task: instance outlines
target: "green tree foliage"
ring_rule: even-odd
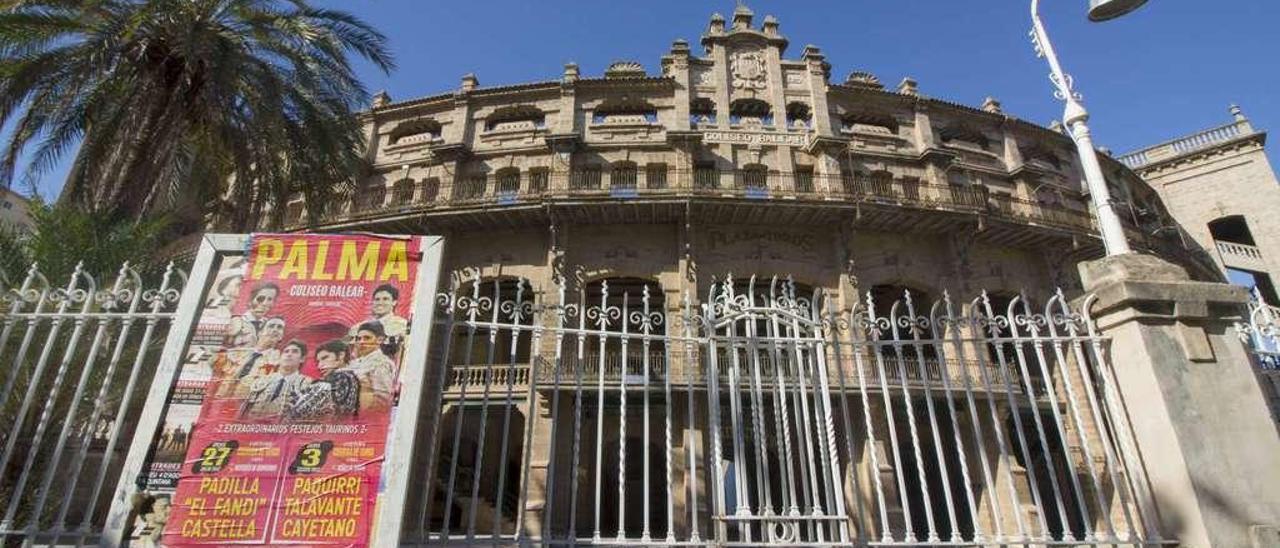
[[[367,92],[352,70],[352,55],[362,57],[387,72],[394,66],[383,35],[359,19],[345,12],[314,7],[306,0],[12,0],[0,6],[0,127],[13,127],[0,153],[0,184],[13,184],[18,159],[25,148],[33,150],[27,180],[47,171],[67,152],[79,145],[61,200],[86,210],[118,213],[135,220],[157,211],[178,212],[184,219],[210,220],[228,229],[245,229],[270,206],[280,204],[299,191],[316,216],[363,168],[361,126],[353,112],[367,102]],[[284,207],[272,207],[272,218],[280,221]]]
[[[111,283],[123,263],[130,262],[140,271],[155,269],[156,254],[166,242],[168,223],[163,217],[152,217],[142,221],[136,221],[119,212],[98,212],[86,211],[66,205],[52,206],[33,200],[29,210],[33,223],[31,231],[9,227],[0,228],[0,271],[13,287],[20,284],[31,263],[38,263],[40,272],[55,286],[65,285],[78,263],[83,262],[85,271],[98,280],[100,285]]]

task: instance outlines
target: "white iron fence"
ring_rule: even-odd
[[[1280,371],[1280,307],[1270,305],[1263,298],[1260,292],[1255,291],[1249,303],[1247,321],[1236,324],[1237,332],[1256,358],[1260,368],[1266,371]]]
[[[1159,543],[1148,488],[1114,381],[1106,337],[1100,335],[1087,313],[1090,299],[1071,304],[1059,291],[1038,308],[1017,295],[923,302],[906,290],[881,303],[871,293],[843,310],[835,298],[784,280],[722,280],[696,304],[694,295],[665,293],[653,282],[620,278],[538,292],[526,279],[458,280],[438,298],[442,307],[429,378],[413,489],[402,538],[405,544],[913,546],[917,545],[1139,545]]]
[[[1260,291],[1255,290],[1247,308],[1247,316],[1243,322],[1238,322],[1236,328],[1241,340],[1249,351],[1259,375],[1259,380],[1270,405],[1274,417],[1280,423],[1280,307],[1274,306],[1265,301]]]
[[[526,279],[457,279],[437,298],[441,311],[426,368],[428,378],[411,478],[410,498],[401,531],[405,544],[653,545],[684,546],[1136,545],[1157,543],[1150,495],[1112,374],[1109,342],[1088,318],[1089,299],[1071,303],[1059,292],[1037,307],[1020,294],[925,302],[919,294],[872,292],[843,307],[839,298],[781,279],[719,280],[701,296],[666,292],[651,280],[615,279],[536,290]],[[124,459],[186,276],[172,267],[148,277],[125,265],[107,288],[79,268],[61,285],[51,284],[34,266],[20,286],[6,290],[0,322],[0,538],[7,545],[78,545],[99,543],[111,492]]]
[[[159,346],[163,344],[187,275],[170,265],[162,272],[148,277],[126,264],[105,287],[79,265],[66,281],[48,279],[33,265],[18,288],[4,288],[0,310],[0,426],[0,539],[3,545],[77,546],[97,543],[125,452],[132,441],[135,423],[155,369]]]

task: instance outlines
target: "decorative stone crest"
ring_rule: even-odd
[[[644,68],[639,62],[623,60],[612,63],[605,72],[605,78],[610,79],[643,78],[647,76]]]
[[[732,76],[732,87],[739,89],[745,89],[762,90],[766,88],[766,67],[763,54],[758,50],[746,50],[733,53],[730,60],[730,68]]]
[[[853,71],[847,77],[845,83],[846,86],[880,90],[884,89],[882,82],[873,73],[863,71]]]

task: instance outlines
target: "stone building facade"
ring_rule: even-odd
[[[456,91],[399,102],[381,93],[364,117],[372,171],[347,200],[312,219],[299,196],[282,212],[288,229],[445,235],[445,319],[429,364],[431,383],[422,425],[405,539],[435,543],[530,538],[546,543],[828,543],[834,536],[901,543],[1047,539],[1102,544],[1145,537],[1129,485],[1141,474],[1117,463],[1088,366],[1105,358],[1070,310],[1081,286],[1076,264],[1103,254],[1072,142],[1060,129],[1037,126],[1005,113],[995,98],[973,107],[929,97],[910,77],[889,89],[874,75],[856,70],[838,82],[819,47],[791,51],[777,21],[740,6],[729,19],[714,14],[701,40],[702,52],[677,39],[652,75],[639,62],[616,62],[597,78],[569,63],[557,80],[492,87],[467,74]],[[1196,279],[1218,279],[1218,269],[1194,237],[1185,237],[1151,185],[1122,162],[1103,157],[1112,196],[1132,205],[1122,219],[1133,247],[1174,261]],[[822,334],[839,324],[859,334],[845,341]],[[726,324],[706,320],[717,313],[733,318]]]
[[[1279,303],[1274,282],[1280,274],[1280,221],[1275,214],[1280,208],[1280,184],[1265,154],[1266,132],[1255,129],[1239,107],[1232,105],[1232,123],[1206,130],[1120,156],[1118,160],[1133,169],[1156,190],[1174,218],[1200,247],[1208,250],[1219,268],[1235,282],[1255,286],[1266,300],[1273,304]]]
[[[1261,379],[1270,396],[1273,412],[1280,421],[1280,349],[1272,327],[1280,320],[1280,297],[1275,284],[1280,275],[1280,220],[1275,217],[1280,208],[1280,185],[1265,153],[1266,133],[1254,128],[1239,106],[1231,105],[1232,122],[1120,156],[1119,160],[1136,171],[1156,190],[1174,218],[1199,247],[1208,250],[1228,282],[1249,288],[1255,301],[1251,305],[1249,322],[1255,325],[1250,336]]]
[[[29,228],[32,222],[28,212],[29,202],[27,198],[8,188],[0,188],[0,225],[24,229]]]
[[[1004,113],[994,98],[976,108],[927,97],[910,77],[889,90],[873,75],[855,70],[841,83],[831,81],[831,66],[817,47],[805,46],[798,58],[786,59],[788,42],[771,16],[753,28],[751,13],[739,10],[730,21],[713,17],[702,40],[704,57],[680,39],[661,60],[661,75],[647,75],[640,63],[618,62],[597,78],[583,76],[576,65],[567,65],[559,81],[482,88],[474,75],[464,76],[458,91],[395,103],[383,93],[365,119],[375,173],[362,181],[351,198],[315,220],[305,216],[301,198],[285,207],[286,226],[316,230],[395,230],[449,235],[452,265],[519,265],[506,256],[542,251],[527,264],[542,271],[530,279],[549,280],[551,264],[582,266],[633,261],[634,266],[606,267],[691,280],[678,274],[696,263],[702,273],[724,273],[750,264],[833,288],[857,278],[864,285],[894,279],[934,288],[1075,286],[1075,261],[1101,253],[1081,174],[1069,137]],[[1158,229],[1174,225],[1152,188],[1122,163],[1103,159],[1116,198],[1134,206],[1125,217],[1129,239],[1138,248],[1168,250],[1200,276],[1213,276],[1201,254],[1187,252],[1176,231]],[[607,237],[609,228],[632,236],[621,241]]]

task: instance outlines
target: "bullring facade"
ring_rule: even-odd
[[[1101,341],[1061,316],[1080,287],[1075,264],[1102,252],[1072,141],[1063,131],[1018,120],[990,98],[976,108],[927,97],[909,77],[890,90],[873,74],[855,71],[838,83],[819,48],[807,45],[793,58],[773,16],[755,26],[752,11],[740,6],[729,21],[713,15],[697,53],[683,39],[674,42],[654,75],[637,62],[614,62],[601,77],[589,77],[569,63],[558,80],[487,88],[470,74],[454,92],[396,103],[382,93],[364,116],[372,174],[359,181],[349,200],[312,219],[299,199],[277,212],[289,229],[444,235],[446,240],[442,327],[428,362],[428,407],[419,422],[421,437],[404,540],[447,543],[481,539],[538,539],[545,543],[828,543],[832,538],[911,543],[1055,540],[1104,543],[1145,539],[1132,485],[1140,472],[1117,460],[1094,386]],[[1216,278],[1214,263],[1183,237],[1151,188],[1123,164],[1104,156],[1103,169],[1133,247],[1172,259],[1200,279]]]

